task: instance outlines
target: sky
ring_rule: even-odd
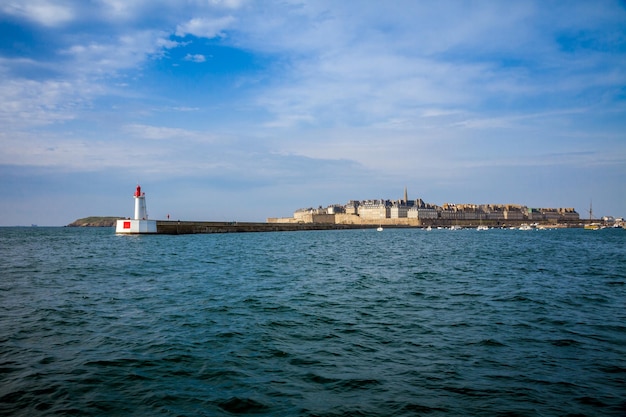
[[[0,226],[39,224],[59,227],[86,216],[133,216],[133,190],[141,184],[151,219],[262,221],[269,217],[291,217],[295,210],[367,199],[402,199],[406,186],[410,200],[420,198],[428,203],[519,204],[531,207],[574,207],[584,219],[592,203],[594,217],[626,215],[626,3],[622,1],[452,1],[440,0],[350,1],[320,0],[5,0],[0,3]]]

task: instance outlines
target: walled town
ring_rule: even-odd
[[[421,199],[409,200],[405,187],[404,198],[397,200],[376,199],[372,200],[352,200],[344,205],[336,204],[325,207],[299,209],[295,211],[293,218],[270,218],[267,222],[280,223],[323,223],[375,225],[414,226],[472,226],[476,225],[497,226],[517,225],[527,223],[558,225],[574,225],[580,223],[580,217],[574,208],[530,208],[524,205],[512,204],[456,204],[446,203],[440,206],[425,202]]]

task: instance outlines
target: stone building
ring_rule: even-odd
[[[411,207],[407,213],[407,217],[413,219],[424,220],[429,219],[427,220],[438,219],[438,213],[435,208],[425,208]]]
[[[358,215],[365,220],[374,220],[390,218],[390,206],[386,200],[369,200],[360,204],[358,208]]]
[[[408,218],[407,214],[410,208],[406,205],[393,205],[390,209],[390,218]]]

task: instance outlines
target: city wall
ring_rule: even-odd
[[[587,221],[576,218],[558,218],[539,219],[536,215],[535,219],[529,219],[522,216],[512,218],[478,219],[465,219],[460,216],[452,218],[445,217],[420,219],[403,217],[404,218],[365,218],[355,214],[315,214],[308,213],[301,214],[296,218],[268,218],[266,223],[273,224],[325,224],[348,225],[368,227],[380,226],[397,227],[448,227],[452,226],[471,227],[476,227],[480,225],[492,227],[497,227],[518,226],[528,223],[537,223],[543,225],[561,225],[565,227],[579,227]]]

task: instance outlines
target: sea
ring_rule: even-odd
[[[487,230],[384,229],[187,235],[115,235],[113,228],[0,227],[0,416],[239,416],[626,416],[626,229]]]

